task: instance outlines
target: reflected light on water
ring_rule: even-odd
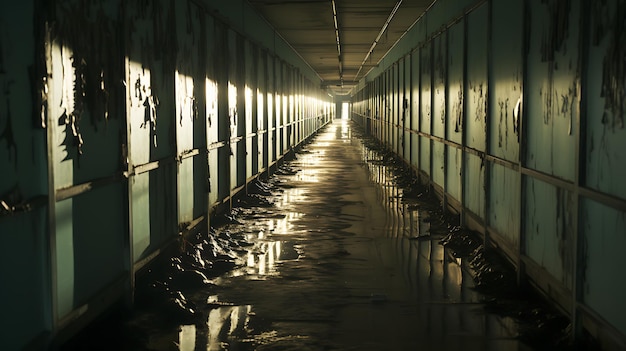
[[[279,208],[287,208],[291,206],[291,204],[304,201],[306,198],[307,191],[301,188],[292,188],[285,191],[278,201],[274,204]]]
[[[341,138],[345,144],[351,142],[351,137],[352,137],[351,133],[351,129],[349,126],[350,121],[346,118],[341,120]]]
[[[315,183],[319,182],[319,179],[317,173],[313,170],[302,170],[297,176],[298,180],[302,181],[303,182]]]
[[[319,168],[320,163],[326,156],[326,150],[321,149],[316,151],[315,153],[307,153],[298,155],[299,161],[303,168],[295,175],[295,179],[299,181],[313,183],[319,182],[319,176],[318,178]]]
[[[228,345],[231,340],[233,344],[245,337],[249,322],[252,306],[246,305],[244,306],[224,306],[216,308],[210,311],[207,322],[208,334],[207,351],[215,351],[229,349]]]
[[[231,321],[230,326],[229,334],[231,335],[237,330],[239,322],[239,314],[237,309],[232,309],[230,316]]]
[[[179,351],[194,351],[196,344],[196,325],[183,325],[180,327],[179,338]]]
[[[289,260],[298,259],[299,255],[293,243],[282,240],[271,240],[272,235],[287,235],[292,234],[293,224],[290,222],[300,218],[303,215],[299,213],[288,213],[285,218],[279,219],[268,219],[266,223],[267,231],[262,230],[255,234],[248,234],[248,240],[256,243],[248,252],[246,260],[247,274],[263,276],[268,275],[274,275],[278,273],[277,263],[283,260]]]
[[[265,241],[255,246],[254,249],[248,252],[247,261],[248,274],[262,276],[279,274],[278,263],[287,260],[296,260],[300,258],[300,254],[293,243],[285,241]]]
[[[248,255],[247,262],[247,266],[251,268],[255,267],[256,264],[255,255],[249,252]]]
[[[397,242],[397,254],[399,258],[406,262],[408,272],[418,272],[414,277],[414,287],[419,291],[425,286],[429,286],[428,282],[441,281],[441,293],[455,301],[466,301],[474,298],[464,292],[463,285],[472,284],[471,280],[463,270],[464,261],[451,255],[443,246],[438,243],[438,239],[433,240],[430,216],[429,212],[420,210],[417,206],[411,206],[409,202],[403,200],[403,190],[396,184],[396,176],[391,167],[385,165],[379,153],[361,144],[361,153],[367,167],[370,180],[378,184],[378,198],[388,213],[384,227],[384,231],[389,238]]]
[[[267,274],[266,263],[266,254],[259,254],[258,257],[258,274],[261,275],[265,275]]]

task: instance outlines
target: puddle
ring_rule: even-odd
[[[126,320],[122,331],[117,331],[120,343],[112,345],[95,342],[79,344],[75,349],[227,350],[506,350],[531,350],[520,338],[518,322],[509,315],[486,313],[485,296],[475,289],[470,257],[457,255],[439,243],[454,228],[437,209],[437,204],[426,200],[427,196],[401,173],[389,154],[371,148],[359,139],[347,121],[335,121],[285,167],[258,188],[268,202],[243,200],[244,208],[233,211],[230,219],[206,240],[218,249],[214,256],[227,258],[236,264],[218,275],[209,277],[210,285],[182,291],[194,311],[193,318],[183,321],[164,313],[162,305],[148,304]],[[87,340],[103,340],[97,333]]]

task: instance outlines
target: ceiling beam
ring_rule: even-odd
[[[372,45],[365,57],[358,71],[353,80],[356,81],[360,72],[374,50],[377,44],[385,32],[391,21],[395,15],[401,5],[403,0],[398,0],[391,12],[388,18],[382,27],[377,37],[372,44]]]

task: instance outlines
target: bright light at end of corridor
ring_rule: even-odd
[[[349,103],[345,102],[341,104],[343,105],[342,106],[341,110],[342,112],[341,119],[345,120],[349,119],[349,110],[350,106]]]

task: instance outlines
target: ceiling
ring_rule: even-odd
[[[317,73],[322,80],[322,86],[327,87],[336,95],[348,95],[352,87],[378,63],[396,42],[427,9],[434,0],[247,0],[299,54]]]

